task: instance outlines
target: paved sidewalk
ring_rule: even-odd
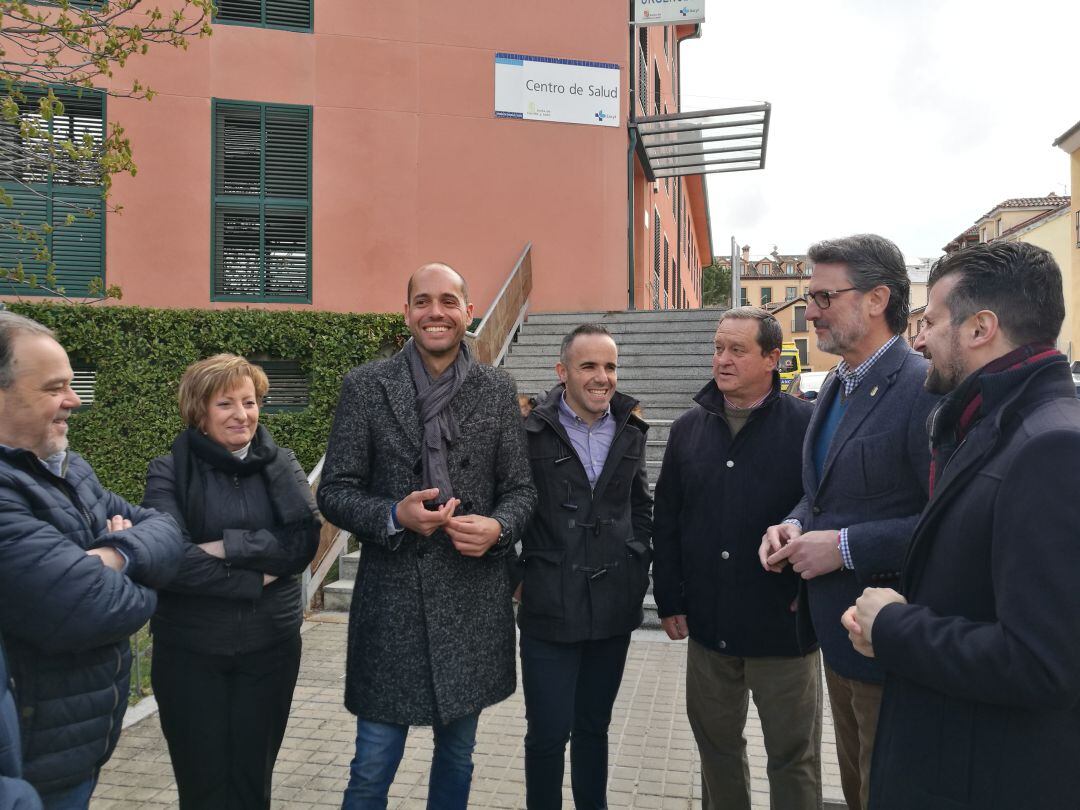
[[[637,631],[631,644],[624,680],[614,712],[610,736],[609,805],[614,808],[691,808],[700,806],[699,765],[693,738],[685,714],[685,646],[668,641],[659,631]],[[303,659],[287,733],[274,778],[273,808],[339,807],[354,744],[355,720],[342,706],[346,628],[343,614],[322,614],[305,626]],[[113,758],[103,772],[90,810],[177,807],[177,798],[167,751],[156,713],[125,729]],[[470,808],[522,808],[524,804],[523,743],[524,711],[520,689],[513,697],[481,714]],[[390,808],[424,810],[431,745],[431,731],[419,728],[410,734],[404,758],[391,792]],[[746,732],[753,784],[753,808],[769,808],[763,740],[752,703]],[[840,797],[839,779],[827,702],[823,746],[826,808]],[[572,807],[568,781],[564,786],[565,807]]]

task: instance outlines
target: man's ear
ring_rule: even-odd
[[[555,370],[559,380],[561,383],[565,384],[567,380],[567,373],[568,371],[565,365],[560,361],[556,363]]]
[[[980,310],[971,317],[972,323],[969,327],[971,338],[971,346],[976,349],[991,344],[1000,333],[1000,325],[996,313],[990,310]]]
[[[883,314],[887,309],[891,296],[891,292],[890,288],[884,285],[879,285],[867,293],[867,298],[870,303],[870,313],[875,316]]]

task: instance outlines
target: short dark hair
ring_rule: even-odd
[[[448,264],[444,262],[435,261],[426,263],[420,267],[410,275],[407,284],[407,302],[411,304],[411,298],[413,286],[413,278],[419,271],[430,268],[437,267],[443,268],[451,272],[459,278],[462,295],[466,304],[470,301],[467,282],[461,274]]]
[[[886,320],[893,334],[902,334],[908,326],[910,282],[902,253],[892,241],[875,234],[860,234],[843,238],[821,241],[809,247],[808,256],[813,263],[846,264],[851,280],[851,285],[861,292],[867,292],[878,286],[887,286],[891,292],[885,314]]]
[[[569,347],[579,336],[590,335],[604,335],[610,338],[612,337],[609,331],[602,325],[595,323],[586,323],[578,326],[565,336],[562,341],[560,348],[559,359],[564,366],[567,365]]]
[[[30,334],[43,335],[55,339],[55,334],[51,329],[33,320],[7,310],[0,310],[0,389],[9,389],[14,382],[13,362],[14,358],[13,347],[15,337],[20,334]]]
[[[781,326],[775,317],[764,309],[752,306],[743,306],[736,308],[730,309],[721,314],[717,323],[717,329],[726,319],[758,320],[757,341],[763,357],[773,351],[782,349],[783,341],[783,334]]]
[[[1064,319],[1065,311],[1061,271],[1052,255],[1044,249],[1031,244],[1019,242],[977,244],[942,258],[932,266],[928,281],[930,288],[947,276],[958,276],[957,282],[946,299],[952,326],[958,325],[979,310],[989,310],[995,313],[1005,337],[1015,345],[1056,342]]]

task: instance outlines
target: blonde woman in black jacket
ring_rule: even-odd
[[[317,549],[321,523],[303,471],[292,452],[276,446],[266,429],[258,424],[259,406],[269,387],[264,371],[240,357],[222,353],[191,365],[184,374],[179,387],[180,413],[188,426],[174,441],[171,454],[154,459],[149,468],[144,504],[174,516],[189,542],[182,570],[161,597],[151,625],[155,640],[152,681],[177,781],[181,810],[269,808],[273,766],[284,735],[300,660],[300,584],[295,577],[310,563]]]

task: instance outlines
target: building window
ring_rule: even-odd
[[[251,359],[252,362],[260,366],[266,374],[269,382],[269,389],[263,403],[263,411],[268,412],[299,411],[308,407],[310,396],[310,379],[297,360],[287,360]]]
[[[81,401],[80,410],[90,407],[94,402],[96,379],[96,370],[89,365],[73,362],[72,364],[73,378],[71,387]]]
[[[786,286],[785,289],[785,301],[789,301],[794,300],[797,296],[797,286]]]
[[[654,208],[653,215],[653,244],[654,250],[652,304],[652,308],[656,310],[660,309],[661,265],[661,236],[658,210]]]
[[[796,271],[796,267],[794,263],[787,263],[785,268],[787,275],[794,275]]]
[[[47,121],[39,114],[41,100],[49,93],[46,88],[20,88],[26,100],[18,102],[20,120],[52,135],[53,143],[43,136],[23,138],[17,124],[0,124],[0,184],[13,203],[2,214],[8,221],[36,231],[42,238],[54,266],[55,283],[68,296],[86,296],[91,279],[105,280],[105,208],[99,160],[103,143],[105,124],[105,96],[100,91],[52,89],[64,110]],[[38,242],[20,239],[14,226],[0,232],[0,267],[11,269],[21,264],[24,271],[42,281],[48,269],[47,263],[35,258]],[[91,143],[91,157],[72,158],[58,146],[61,141],[69,141],[78,149]],[[52,291],[19,287],[19,294],[49,295]]]
[[[221,23],[230,23],[249,26],[280,28],[307,31],[312,31],[312,0],[217,0],[217,10],[214,21]]]
[[[1074,214],[1075,220],[1076,242],[1076,247],[1080,249],[1080,209]]]
[[[654,63],[654,75],[653,98],[654,115],[660,115],[661,105],[661,89],[660,74],[657,66]]]
[[[804,370],[810,370],[805,368],[808,364],[808,340],[805,338],[798,338],[794,340],[800,360],[800,365],[804,367]]]
[[[311,303],[311,107],[214,101],[213,111],[212,300],[225,300]]]
[[[647,35],[648,27],[642,26],[638,30],[639,38],[638,69],[638,100],[642,116],[647,114],[648,80],[648,52]]]
[[[748,290],[746,287],[740,287],[740,297],[739,306],[744,306],[744,307],[749,305]]]
[[[772,302],[772,287],[762,287],[761,289],[760,298],[761,306],[764,307]]]
[[[806,316],[806,307],[794,307],[794,313],[793,332],[803,332],[808,331]]]

